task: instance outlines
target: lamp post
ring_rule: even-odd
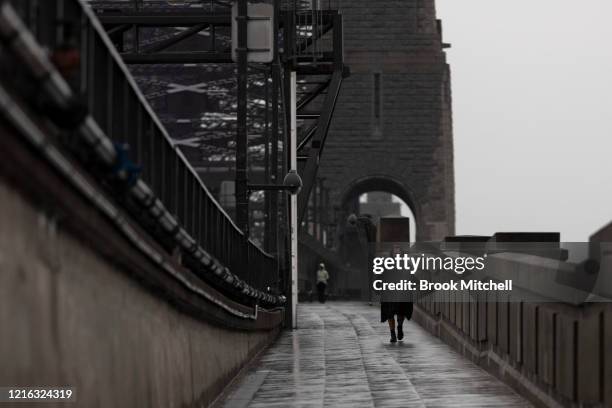
[[[257,191],[285,191],[290,194],[292,203],[291,208],[291,264],[290,277],[291,287],[289,296],[291,308],[291,328],[297,328],[297,237],[297,204],[296,197],[302,189],[302,182],[301,178],[295,169],[290,169],[285,177],[282,185],[270,184],[248,184],[247,187],[249,193]]]

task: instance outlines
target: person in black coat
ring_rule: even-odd
[[[404,318],[410,320],[413,312],[413,302],[381,302],[381,322],[387,321],[389,326],[391,337],[390,342],[394,343],[404,338],[403,327]],[[397,320],[397,336],[396,333],[396,318]]]
[[[413,310],[413,302],[408,301],[404,301],[404,296],[389,294],[383,294],[381,301],[381,322],[388,322],[391,337],[389,342],[395,343],[399,340],[403,340],[404,336],[403,327],[403,323],[405,319],[411,320]],[[401,249],[395,245],[389,256],[393,257],[397,254],[401,254]],[[396,333],[396,318],[397,320],[397,336]],[[386,274],[390,274],[390,270],[384,273]]]

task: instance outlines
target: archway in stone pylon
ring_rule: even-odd
[[[340,220],[345,219],[352,213],[358,214],[362,213],[359,202],[359,198],[368,193],[375,192],[384,192],[396,197],[402,201],[409,209],[411,221],[411,226],[417,231],[416,240],[419,238],[419,232],[422,223],[420,216],[421,210],[413,192],[399,180],[389,176],[370,176],[355,180],[347,186],[342,195],[340,210]]]
[[[353,180],[341,194],[341,203],[340,210],[337,215],[338,225],[338,239],[337,246],[338,254],[345,266],[341,276],[337,276],[336,282],[339,292],[353,298],[368,300],[370,296],[371,277],[368,258],[373,252],[381,217],[404,217],[409,219],[410,227],[406,228],[406,232],[416,229],[416,233],[411,238],[409,234],[405,241],[415,241],[421,222],[419,217],[421,210],[412,191],[395,178],[387,176],[372,176]],[[404,214],[401,213],[404,206]]]

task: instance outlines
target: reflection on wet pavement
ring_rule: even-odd
[[[405,340],[391,345],[387,325],[379,322],[379,307],[355,302],[337,302],[324,304],[300,304],[298,314],[300,330],[284,332],[278,340],[231,390],[225,400],[218,405],[229,408],[302,407],[508,407],[531,406],[508,387],[411,322],[404,324]]]

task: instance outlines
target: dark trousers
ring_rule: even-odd
[[[323,282],[318,282],[317,285],[318,299],[320,303],[325,303],[326,293],[325,295],[326,287],[327,285]]]

